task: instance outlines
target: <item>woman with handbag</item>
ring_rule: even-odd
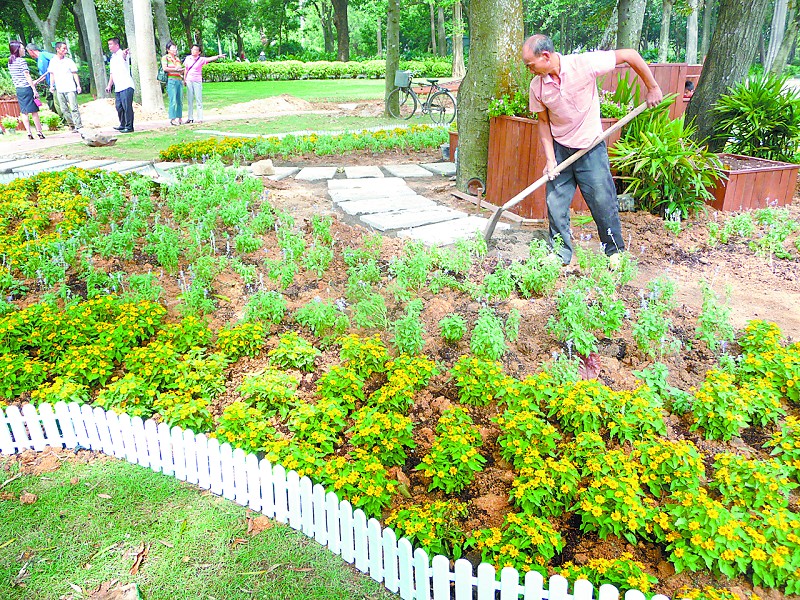
[[[161,59],[161,65],[168,78],[167,83],[167,90],[169,101],[169,117],[171,125],[180,125],[182,116],[182,104],[183,78],[184,68],[177,54],[177,46],[171,39],[166,45],[166,53]]]
[[[39,139],[44,139],[39,113],[41,102],[33,80],[30,74],[28,65],[24,59],[25,53],[25,47],[21,42],[14,40],[9,43],[10,55],[8,61],[8,66],[15,89],[20,109],[21,117],[29,139],[34,140],[28,115],[32,115]]]
[[[185,58],[184,62],[185,70],[184,77],[187,87],[188,116],[187,123],[201,123],[203,119],[202,94],[202,69],[204,65],[225,57],[221,54],[211,57],[202,57],[199,45],[194,44],[191,49],[191,54]],[[193,111],[196,103],[197,119],[193,119]]]

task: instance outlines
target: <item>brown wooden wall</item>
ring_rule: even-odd
[[[725,211],[738,211],[762,208],[769,206],[783,206],[792,202],[794,191],[797,184],[799,165],[759,159],[760,162],[770,162],[769,166],[745,170],[723,170],[724,174],[728,176],[728,181],[720,181],[712,191],[715,199],[711,204],[715,209]],[[728,154],[719,154],[721,160],[728,156],[743,159],[748,157]]]
[[[687,102],[683,102],[683,94],[686,80],[692,80],[696,85],[702,69],[702,65],[689,65],[685,63],[654,63],[648,65],[652,72],[664,95],[674,93],[679,96],[670,108],[670,116],[673,120],[684,113]],[[614,91],[619,77],[628,76],[629,80],[633,78],[638,81],[638,77],[630,67],[617,67],[602,80],[602,89],[609,91]],[[644,99],[645,87],[641,84],[642,101]]]
[[[538,121],[516,117],[503,116],[490,119],[489,150],[486,199],[492,204],[500,206],[542,176],[546,162],[538,134]],[[525,218],[538,219],[546,219],[545,187],[542,186],[517,205],[512,211]],[[589,210],[578,190],[571,206],[575,210]],[[603,128],[606,129],[615,123],[616,119],[603,119]],[[620,132],[616,132],[607,143],[611,145],[619,139]]]

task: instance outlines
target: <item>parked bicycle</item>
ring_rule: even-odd
[[[421,105],[422,114],[429,114],[433,122],[437,124],[450,124],[456,116],[457,105],[455,97],[445,88],[437,84],[439,79],[426,79],[430,84],[427,97],[423,101],[411,87],[413,76],[412,71],[397,71],[395,77],[395,87],[386,99],[387,112],[394,118],[410,119]]]

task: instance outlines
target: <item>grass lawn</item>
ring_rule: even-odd
[[[105,158],[121,160],[153,160],[158,158],[158,152],[172,144],[203,139],[210,135],[198,132],[202,130],[212,130],[224,132],[234,135],[241,133],[267,135],[306,130],[321,131],[359,131],[366,128],[382,126],[389,128],[413,123],[432,124],[427,116],[406,121],[382,117],[335,116],[323,114],[306,114],[304,115],[288,115],[266,119],[253,119],[217,122],[208,122],[198,125],[175,127],[159,130],[139,132],[119,137],[116,145],[103,148],[91,148],[81,144],[69,144],[52,148],[41,152],[45,156],[69,158]],[[4,140],[0,139],[0,154],[3,148],[2,144]],[[23,140],[22,136],[14,136],[18,140]]]
[[[12,499],[0,500],[3,528],[0,534],[0,600],[57,600],[60,596],[75,593],[70,583],[90,591],[104,582],[136,583],[146,600],[245,599],[389,599],[395,597],[367,576],[361,574],[307,536],[277,523],[255,535],[247,535],[246,509],[172,478],[126,462],[109,459],[86,465],[64,463],[59,470],[39,476],[25,475],[2,488]],[[136,576],[129,573],[142,543],[151,545]],[[18,498],[25,490],[39,497],[32,505],[21,504]],[[16,476],[13,470],[5,473],[0,469],[0,481]],[[15,578],[23,584],[12,587]]]

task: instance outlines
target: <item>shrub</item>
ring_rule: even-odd
[[[256,408],[249,407],[243,402],[236,401],[225,408],[219,420],[218,427],[210,436],[216,438],[222,443],[230,443],[233,447],[240,448],[246,451],[257,452],[265,450],[270,442],[277,435],[274,429],[267,424],[264,414]]]
[[[462,316],[455,313],[451,313],[442,318],[438,323],[442,339],[448,344],[455,345],[462,339],[466,332],[467,326],[466,320]]]
[[[266,333],[266,327],[261,323],[253,323],[245,322],[231,327],[226,326],[219,332],[216,344],[218,349],[225,354],[233,361],[245,355],[251,357],[257,356],[261,350]]]
[[[352,435],[350,439],[350,443],[374,455],[383,465],[403,465],[407,457],[406,448],[415,448],[412,432],[413,426],[410,418],[402,414],[391,412],[382,412],[376,408],[365,407],[353,414],[354,425],[349,431]]]
[[[298,383],[297,379],[288,374],[273,368],[269,368],[260,373],[245,376],[243,381],[237,389],[248,402],[266,416],[270,416],[276,412],[284,419],[297,402],[296,393]]]
[[[276,324],[281,322],[286,311],[287,302],[279,291],[258,291],[249,299],[244,309],[244,321],[259,321]]]
[[[397,483],[389,479],[386,469],[379,460],[363,450],[355,449],[347,457],[341,456],[333,458],[324,464],[321,475],[322,483],[334,492],[340,500],[348,499],[353,507],[362,509],[368,517],[380,517],[382,509],[389,505]]]
[[[279,367],[297,369],[304,371],[313,371],[316,358],[321,354],[312,344],[300,336],[295,331],[290,331],[280,336],[276,347],[268,352],[271,363]]]
[[[413,545],[423,548],[430,556],[441,554],[456,559],[461,558],[463,551],[463,545],[466,540],[466,535],[459,522],[469,514],[466,505],[455,500],[448,501],[436,501],[422,505],[415,505],[408,508],[393,511],[386,520],[386,525],[391,526],[403,537],[407,538]]]

